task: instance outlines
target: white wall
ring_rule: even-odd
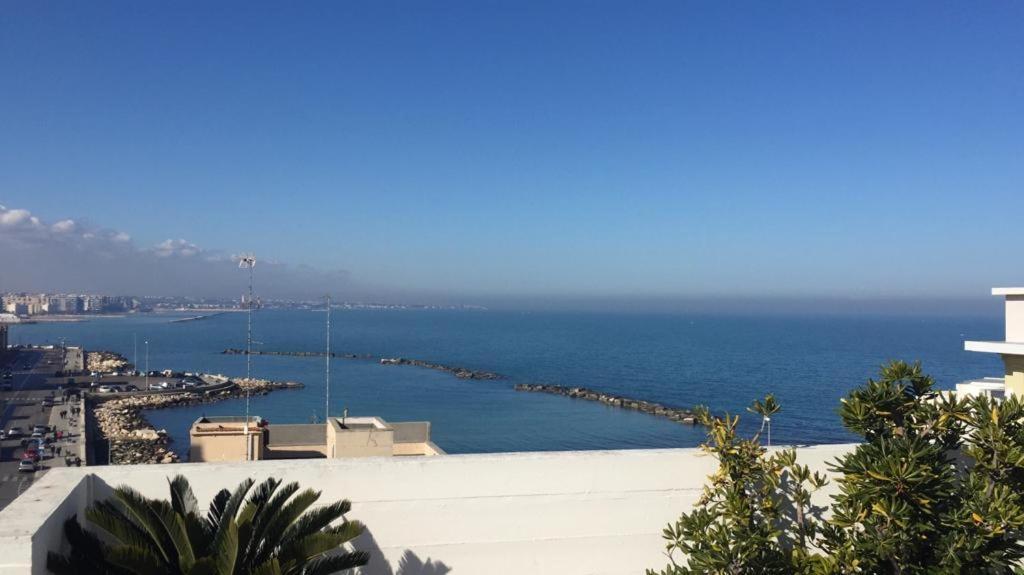
[[[635,574],[666,564],[660,531],[698,498],[706,477],[715,470],[715,461],[693,449],[612,451],[465,455],[410,459],[388,457],[351,460],[315,460],[102,467],[53,470],[0,514],[0,573],[28,573],[24,553],[7,552],[25,544],[26,533],[37,532],[33,546],[51,546],[59,537],[60,520],[41,525],[42,515],[64,515],[109,492],[110,487],[125,483],[152,497],[167,497],[166,478],[180,472],[188,477],[203,506],[222,487],[233,487],[246,476],[258,480],[272,476],[324,491],[322,501],[349,498],[354,504],[349,517],[363,521],[370,530],[356,545],[374,554],[364,574],[436,575],[449,572],[467,574]],[[850,449],[850,445],[800,448],[799,460],[822,472],[825,462]],[[95,473],[95,480],[72,492],[88,472]],[[78,499],[58,509],[53,499]],[[33,562],[31,572],[43,573],[43,566]],[[22,521],[9,525],[12,516]]]

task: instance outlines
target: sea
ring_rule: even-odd
[[[525,312],[471,310],[335,310],[332,314],[331,346],[335,352],[378,357],[401,357],[500,373],[504,380],[469,380],[417,366],[389,366],[370,359],[334,359],[331,364],[331,415],[378,416],[390,421],[430,421],[433,441],[449,453],[464,453],[693,447],[705,440],[703,429],[641,413],[555,395],[514,391],[516,383],[541,383],[583,387],[679,407],[705,405],[715,412],[742,415],[742,432],[752,435],[760,426],[760,418],[746,411],[751,402],[772,392],[783,408],[771,421],[774,444],[841,443],[856,439],[844,429],[836,412],[842,397],[877,374],[880,365],[894,359],[920,362],[944,389],[966,379],[1001,374],[999,357],[963,351],[964,339],[1002,339],[1002,318],[969,316],[781,315]],[[228,312],[193,321],[174,321],[197,314],[170,312],[94,318],[79,322],[14,325],[10,343],[84,345],[87,349],[116,351],[145,368],[147,347],[149,368],[245,376],[245,356],[222,354],[225,349],[246,347],[246,313]],[[251,399],[250,412],[274,423],[304,423],[324,419],[326,366],[323,357],[253,356],[252,372],[255,377],[302,382],[305,389],[279,391]],[[267,309],[254,312],[254,349],[270,351],[321,351],[326,347],[324,311]],[[244,399],[234,399],[211,404],[146,412],[155,427],[167,430],[179,455],[187,456],[189,424],[202,415],[243,415]]]

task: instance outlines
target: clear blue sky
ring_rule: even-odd
[[[140,251],[173,237],[228,254],[248,250],[278,261],[346,272],[354,290],[490,299],[521,296],[670,298],[695,296],[982,297],[989,285],[1024,282],[1024,5],[1020,2],[470,2],[309,2],[280,4],[187,2],[4,2],[0,19],[0,205],[29,210],[45,223],[67,219],[129,234]]]

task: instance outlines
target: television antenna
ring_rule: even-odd
[[[249,269],[248,297],[246,302],[247,312],[247,336],[246,359],[246,379],[251,380],[252,334],[253,302],[253,280],[254,276],[253,271],[256,264],[256,259],[252,252],[239,257],[239,269]],[[247,381],[245,389],[245,416],[243,429],[246,445],[246,461],[252,460],[252,441],[249,432],[250,406],[250,381]]]

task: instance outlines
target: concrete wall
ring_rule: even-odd
[[[1002,358],[1004,362],[1005,370],[1005,374],[1004,379],[1007,392],[1019,396],[1024,396],[1024,356],[1014,355],[1007,355],[1003,354]]]
[[[1011,342],[1024,342],[1024,295],[1007,295],[1005,303],[1005,340]]]
[[[200,462],[243,461],[247,458],[245,432],[240,430],[236,432],[227,432],[200,434],[190,433],[190,446],[189,457],[192,462]],[[263,433],[261,429],[255,428],[250,430],[249,438],[252,444],[252,451],[254,459],[259,459],[264,456]]]
[[[60,540],[59,527],[63,517],[108,493],[111,486],[127,483],[149,497],[167,497],[167,478],[179,472],[189,478],[203,507],[221,487],[232,487],[248,476],[258,481],[271,476],[323,491],[322,502],[348,498],[354,503],[349,517],[363,521],[369,530],[356,544],[372,553],[371,564],[360,572],[366,575],[434,575],[451,572],[466,574],[634,575],[666,564],[660,530],[697,500],[707,476],[715,470],[716,461],[693,449],[465,455],[428,458],[376,458],[102,467],[52,470],[0,514],[0,573],[44,573],[41,563],[27,563],[26,534],[33,534],[31,555],[37,556]],[[800,448],[799,460],[817,471],[826,471],[825,463],[849,449],[849,445]],[[88,472],[97,474],[90,488],[76,489]]]
[[[326,446],[323,444],[313,444],[309,445],[268,445],[263,453],[263,459],[273,460],[274,459],[290,459],[326,457]]]

